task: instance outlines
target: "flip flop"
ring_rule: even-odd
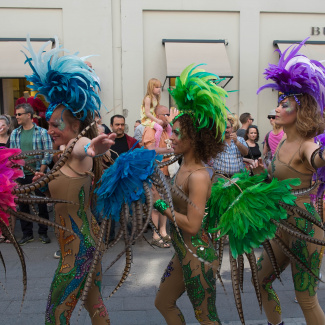
[[[171,243],[172,242],[171,239],[170,235],[167,235],[163,237],[163,240],[167,243]]]
[[[168,243],[164,243],[162,240],[158,239],[157,240],[153,239],[152,238],[151,245],[156,246],[162,248],[170,248],[170,245]]]

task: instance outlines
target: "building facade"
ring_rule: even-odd
[[[255,0],[237,1],[205,0],[198,1],[188,0],[54,0],[0,0],[0,87],[0,99],[1,111],[12,114],[15,100],[24,87],[21,80],[26,72],[23,53],[15,56],[10,51],[11,46],[23,46],[27,33],[34,39],[48,39],[57,36],[64,47],[73,52],[79,51],[81,56],[92,54],[97,55],[89,59],[101,81],[101,98],[105,106],[102,110],[103,120],[109,125],[109,118],[115,113],[124,115],[132,135],[134,121],[139,118],[140,108],[148,80],[154,77],[166,82],[162,95],[161,103],[167,106],[172,105],[167,88],[173,81],[168,74],[169,65],[173,64],[167,54],[166,40],[174,42],[202,43],[201,57],[196,56],[198,63],[207,63],[206,70],[210,67],[207,61],[211,62],[211,54],[208,46],[209,42],[222,41],[222,55],[226,54],[231,74],[225,89],[230,92],[227,104],[231,112],[239,114],[246,112],[252,113],[263,137],[270,128],[267,118],[268,112],[276,106],[278,93],[267,89],[257,96],[255,91],[266,82],[262,73],[269,63],[277,63],[279,56],[275,50],[281,46],[286,46],[293,41],[301,41],[306,38],[317,43],[308,45],[307,53],[312,59],[325,59],[325,2],[318,0],[303,1],[291,0],[282,1]],[[190,59],[193,51],[183,46],[184,66]],[[221,59],[216,54],[216,62]]]

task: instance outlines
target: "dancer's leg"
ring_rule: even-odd
[[[307,325],[325,325],[325,316],[323,311],[319,304],[316,291],[317,291],[317,279],[311,276],[296,264],[292,262],[292,272],[296,295],[297,300],[304,314]],[[314,274],[319,275],[324,249],[319,246],[300,240],[294,239],[291,244],[291,248],[313,272]],[[324,236],[324,232],[318,227],[311,227],[309,222],[302,220],[298,221],[306,224],[304,228],[313,237],[323,240]],[[307,230],[310,229],[310,232]]]
[[[164,317],[168,325],[184,325],[185,321],[183,315],[179,309],[176,304],[177,299],[184,293],[185,287],[183,278],[183,274],[180,262],[176,255],[174,255],[167,267],[162,277],[159,289],[156,296],[155,303],[156,307]]]
[[[272,324],[279,324],[281,321],[281,315],[282,313],[279,298],[276,293],[272,286],[273,281],[276,279],[276,276],[269,258],[266,252],[264,250],[257,263],[258,267],[258,276],[261,290],[262,302],[264,310],[268,320]],[[275,243],[271,241],[271,244],[278,264],[282,272],[289,264],[289,260]]]

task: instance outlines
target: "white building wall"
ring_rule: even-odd
[[[299,1],[295,0],[282,1],[278,0],[231,0],[227,1],[215,0],[72,0],[0,0],[0,25],[1,37],[25,37],[29,32],[32,37],[52,37],[57,34],[64,47],[73,51],[79,51],[81,56],[92,54],[100,55],[90,59],[101,80],[102,89],[101,96],[104,104],[111,113],[107,114],[102,108],[103,121],[107,124],[114,113],[124,113],[132,135],[134,121],[139,118],[140,107],[145,91],[147,82],[152,76],[164,81],[166,73],[166,63],[164,47],[160,41],[164,38],[207,39],[224,39],[228,41],[226,48],[234,77],[232,81],[227,85],[226,90],[239,90],[229,94],[228,105],[230,110],[235,113],[251,112],[263,136],[270,128],[266,115],[276,104],[277,93],[267,90],[256,96],[256,89],[267,82],[263,78],[263,72],[269,62],[276,63],[279,57],[274,51],[273,40],[302,40],[310,35],[312,40],[325,41],[323,30],[325,26],[325,2],[320,0]],[[320,27],[320,35],[311,35],[311,27]],[[168,105],[167,91],[163,91],[162,103]]]

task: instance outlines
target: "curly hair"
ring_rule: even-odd
[[[210,123],[209,127],[206,127],[199,130],[197,129],[198,125],[198,121],[196,121],[194,126],[193,117],[187,114],[184,114],[175,120],[180,123],[180,127],[184,136],[185,137],[190,139],[193,145],[195,156],[196,162],[202,161],[207,163],[209,159],[216,157],[218,153],[223,151],[224,147],[222,140],[222,133],[215,134],[216,126],[210,119]]]
[[[247,128],[244,138],[246,142],[248,139],[249,130],[253,128],[254,129],[256,129],[257,135],[256,140],[255,138],[255,142],[258,142],[259,140],[259,130],[257,126],[255,125],[251,125]]]
[[[319,108],[315,99],[311,95],[307,94],[297,96],[301,104],[298,107],[297,112],[296,127],[298,132],[302,137],[307,139],[312,138],[319,134],[323,133],[325,128],[325,124],[324,119],[320,112]],[[290,100],[294,101],[294,99],[289,97],[289,101]]]

